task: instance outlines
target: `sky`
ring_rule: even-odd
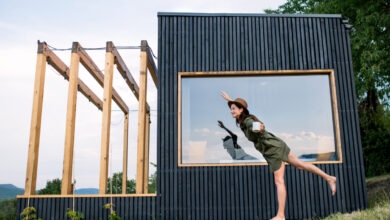
[[[0,97],[3,102],[0,109],[0,184],[10,183],[24,189],[31,118],[34,81],[36,61],[37,40],[45,41],[54,48],[70,48],[73,41],[78,41],[84,48],[105,47],[106,41],[113,41],[116,46],[130,46],[139,45],[141,40],[147,41],[157,56],[157,12],[247,13],[263,13],[264,9],[275,9],[286,1],[282,0],[271,1],[247,0],[238,1],[228,0],[208,1],[204,0],[192,1],[182,0],[150,1],[127,1],[121,0],[107,1],[99,0],[89,1],[85,0],[51,1],[12,1],[0,0]],[[52,67],[47,66],[46,70],[37,179],[37,189],[43,188],[47,180],[61,178],[65,137],[65,125],[68,83]],[[78,92],[75,135],[74,170],[73,174],[76,181],[76,188],[98,188],[99,177],[100,147],[102,113],[82,95]],[[115,71],[113,85],[131,110],[129,118],[129,155],[128,178],[136,178],[136,148],[138,111],[138,103],[117,71]],[[113,101],[112,112],[110,146],[111,161],[108,172],[113,173],[122,171],[123,115]],[[147,100],[152,109],[151,118],[150,161],[156,163],[156,151],[157,91],[149,75],[148,82]],[[136,81],[139,82],[139,50],[121,50],[120,53]],[[104,91],[80,64],[79,77],[101,98]],[[99,68],[104,69],[104,51],[87,51]],[[56,53],[69,67],[70,61],[70,51],[57,51]],[[154,173],[154,168],[150,165],[150,173]]]
[[[222,139],[229,134],[218,126],[217,121],[222,121],[226,127],[238,136],[238,144],[243,148],[245,152],[257,158],[264,162],[262,155],[255,149],[253,143],[247,140],[240,128],[236,126],[226,102],[221,96],[221,91],[226,92],[233,100],[238,97],[242,98],[247,101],[249,111],[265,124],[265,129],[285,141],[293,153],[297,155],[324,153],[335,151],[332,109],[331,105],[329,75],[301,75],[299,76],[271,76],[229,77],[186,77],[182,78],[182,125],[183,163],[219,163],[232,159],[223,148]],[[192,155],[196,152],[195,160]],[[202,151],[204,156],[199,155]]]

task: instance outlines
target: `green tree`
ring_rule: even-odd
[[[371,100],[369,100],[373,98],[369,93],[368,97],[371,97],[364,100],[359,103],[359,115],[362,140],[362,144],[364,156],[364,163],[367,176],[376,176],[384,173],[388,173],[390,169],[390,112],[384,108],[384,106],[380,104],[378,98]],[[370,101],[373,101],[377,104],[367,103]],[[374,107],[376,108],[369,108]]]
[[[0,220],[5,220],[16,219],[16,207],[17,199],[15,198],[11,199],[5,199],[0,202]]]
[[[119,173],[114,173],[113,176],[108,178],[107,187],[107,192],[110,193],[111,191],[110,192],[111,182],[112,184],[112,194],[121,194],[122,192],[122,179],[123,173],[121,172],[117,172]],[[126,185],[126,193],[131,194],[131,193],[135,193],[136,189],[136,184],[135,180],[131,179],[132,180],[127,180]]]
[[[50,180],[47,181],[45,188],[42,189],[38,191],[39,196],[40,195],[57,194],[61,194],[61,183],[62,183],[61,179],[57,178],[56,179]]]
[[[155,171],[149,178],[148,189],[148,193],[156,193],[156,189],[157,177],[157,172]],[[153,166],[157,168],[157,164],[153,163],[149,163]]]
[[[111,184],[112,182],[112,194],[121,194],[122,192],[122,178],[123,174],[122,172],[118,172],[113,174],[112,178],[110,177],[108,178],[107,187],[107,192],[110,193]],[[149,177],[148,186],[148,193],[155,193],[156,191],[156,183],[157,173],[155,172]],[[131,180],[127,180],[126,187],[126,192],[127,194],[131,194],[136,192],[136,181],[133,179],[129,179]],[[154,166],[155,167],[157,167],[157,165],[153,163],[150,164]]]
[[[389,126],[390,117],[389,110],[390,80],[390,36],[389,32],[390,20],[390,2],[387,0],[371,1],[357,0],[289,0],[275,10],[265,10],[266,13],[278,13],[299,14],[303,13],[312,14],[341,14],[343,19],[347,19],[352,26],[350,34],[354,72],[360,122],[360,127],[366,173],[367,176],[377,175],[381,173],[390,172],[389,153],[390,143],[389,139],[390,135]]]

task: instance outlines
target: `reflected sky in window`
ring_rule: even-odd
[[[295,154],[300,158],[307,161],[336,160],[334,135],[329,77],[326,73],[319,75],[238,76],[210,77],[182,77],[181,99],[182,107],[182,163],[229,163],[252,162],[266,162],[259,151],[255,149],[253,143],[247,140],[240,128],[235,124],[235,120],[231,115],[227,103],[221,96],[221,91],[225,91],[233,99],[239,97],[247,100],[249,112],[258,117],[265,125],[266,130],[283,139]],[[240,154],[244,153],[250,156],[251,160],[237,160],[224,145],[223,139],[229,134],[218,126],[217,120],[223,121],[224,125],[238,136],[238,144],[242,147],[241,152],[234,152]]]

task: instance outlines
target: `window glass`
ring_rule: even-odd
[[[296,156],[305,161],[335,161],[339,160],[337,152],[332,106],[330,75],[326,74],[305,75],[266,75],[244,76],[181,76],[181,123],[178,128],[181,129],[181,147],[181,164],[214,164],[237,163],[266,162],[261,153],[254,148],[254,143],[248,140],[232,116],[226,100],[222,98],[221,91],[225,91],[233,100],[239,97],[247,100],[249,112],[254,115],[263,122],[267,131],[282,139]],[[218,121],[222,122],[227,129],[237,136],[237,145],[234,146],[232,135],[218,125]]]

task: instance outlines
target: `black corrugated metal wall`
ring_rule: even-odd
[[[349,212],[367,207],[365,180],[354,85],[349,34],[340,15],[261,15],[170,13],[158,13],[159,65],[158,116],[158,191],[161,196],[156,202],[163,219],[265,219],[273,217],[277,211],[277,200],[273,177],[267,166],[197,167],[178,167],[177,119],[178,95],[178,72],[215,71],[335,69],[341,135],[343,160],[343,164],[324,164],[318,165],[323,171],[338,177],[336,196],[332,197],[326,182],[319,177],[290,166],[286,167],[285,178],[287,190],[286,217],[296,219],[300,218],[323,217],[335,212]]]
[[[114,197],[111,202],[115,205],[114,209],[117,215],[124,219],[155,219],[159,216],[156,211],[156,201],[157,197]],[[28,205],[34,207],[37,211],[36,216],[44,220],[61,220],[70,219],[65,216],[68,207],[72,210],[73,206],[73,198],[31,198]],[[110,197],[83,197],[83,198],[74,198],[74,210],[81,212],[85,215],[85,220],[107,220],[108,218],[109,211],[103,208],[104,204],[111,203]],[[18,199],[17,207],[18,216],[28,204],[28,199]],[[20,215],[17,219],[22,219]]]

